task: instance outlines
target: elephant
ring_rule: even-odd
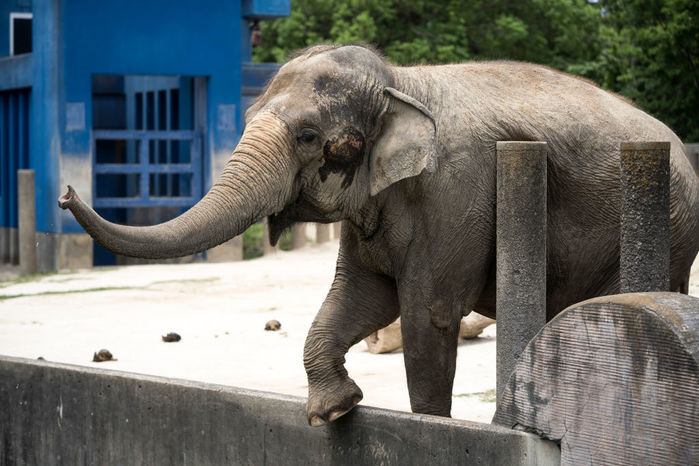
[[[496,141],[547,141],[547,315],[549,319],[568,306],[585,299],[619,292],[620,141],[671,141],[671,289],[687,293],[690,268],[699,247],[699,183],[680,140],[670,129],[623,98],[586,81],[540,65],[502,61],[407,67],[393,66],[370,46],[327,44],[304,49],[284,65],[245,114],[246,128],[217,180],[197,205],[166,223],[144,227],[117,225],[100,218],[71,188],[58,200],[99,244],[118,254],[146,258],[178,257],[205,250],[231,239],[261,218],[268,217],[272,245],[294,222],[343,222],[334,281],[309,330],[303,353],[309,386],[307,415],[310,426],[324,425],[349,412],[364,396],[344,367],[344,356],[350,347],[401,316],[405,368],[412,411],[449,417],[460,319],[472,310],[495,319]]]

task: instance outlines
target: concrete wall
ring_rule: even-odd
[[[0,356],[0,464],[130,465],[149,464],[256,464],[306,465],[311,464],[449,464],[543,465],[560,463],[558,446],[533,435],[491,425],[364,407],[360,407],[331,425],[319,428],[308,427],[305,415],[305,399],[228,387]]]

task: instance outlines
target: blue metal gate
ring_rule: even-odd
[[[194,108],[206,105],[202,97],[195,97],[194,82],[197,78],[174,76],[94,75],[93,80],[93,118],[92,141],[93,167],[93,205],[99,214],[111,221],[136,225],[154,224],[170,219],[196,203],[203,196],[203,143],[204,125],[196,123]],[[96,245],[95,250],[95,264],[102,265],[121,263],[110,253]]]
[[[21,89],[4,92],[0,92],[0,227],[2,231],[0,235],[0,263],[18,263],[18,249],[16,229],[18,225],[17,198],[17,169],[29,168],[29,111],[30,89]]]
[[[202,190],[201,167],[202,163],[201,134],[193,130],[168,130],[164,131],[142,130],[93,130],[94,148],[98,147],[109,141],[114,141],[116,147],[114,160],[109,161],[107,156],[95,157],[94,172],[94,204],[95,208],[148,207],[189,207],[201,198]],[[126,150],[130,146],[135,149],[135,160],[122,162],[123,158],[117,156],[120,148]],[[115,188],[116,193],[109,193]]]
[[[161,207],[190,207],[202,197],[202,131],[191,129],[180,129],[181,125],[191,127],[191,111],[179,102],[187,100],[187,85],[191,86],[191,79],[175,77],[128,76],[123,78],[125,123],[126,129],[93,129],[93,152],[94,156],[93,179],[94,207],[99,208]]]

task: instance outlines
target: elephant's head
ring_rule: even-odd
[[[107,222],[82,202],[71,188],[59,200],[59,207],[70,209],[87,232],[107,249],[122,255],[147,258],[177,257],[208,249],[241,233],[260,217],[270,216],[272,243],[276,241],[283,230],[297,221],[330,222],[357,217],[370,199],[401,179],[435,169],[435,124],[430,112],[419,102],[394,88],[395,79],[391,67],[369,49],[357,46],[318,46],[307,50],[282,67],[265,92],[247,112],[245,132],[216,183],[200,202],[180,216],[166,223],[149,227],[128,227]]]

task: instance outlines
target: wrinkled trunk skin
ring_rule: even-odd
[[[158,225],[143,227],[136,227],[114,224],[103,219],[90,207],[81,201],[74,190],[69,185],[68,193],[58,199],[58,203],[61,208],[70,210],[88,234],[106,249],[125,256],[154,259],[179,257],[206,250],[237,236],[258,219],[279,211],[290,201],[297,169],[291,156],[293,140],[283,123],[276,117],[268,113],[260,115],[249,125],[219,178],[211,189],[195,206],[176,218]]]

